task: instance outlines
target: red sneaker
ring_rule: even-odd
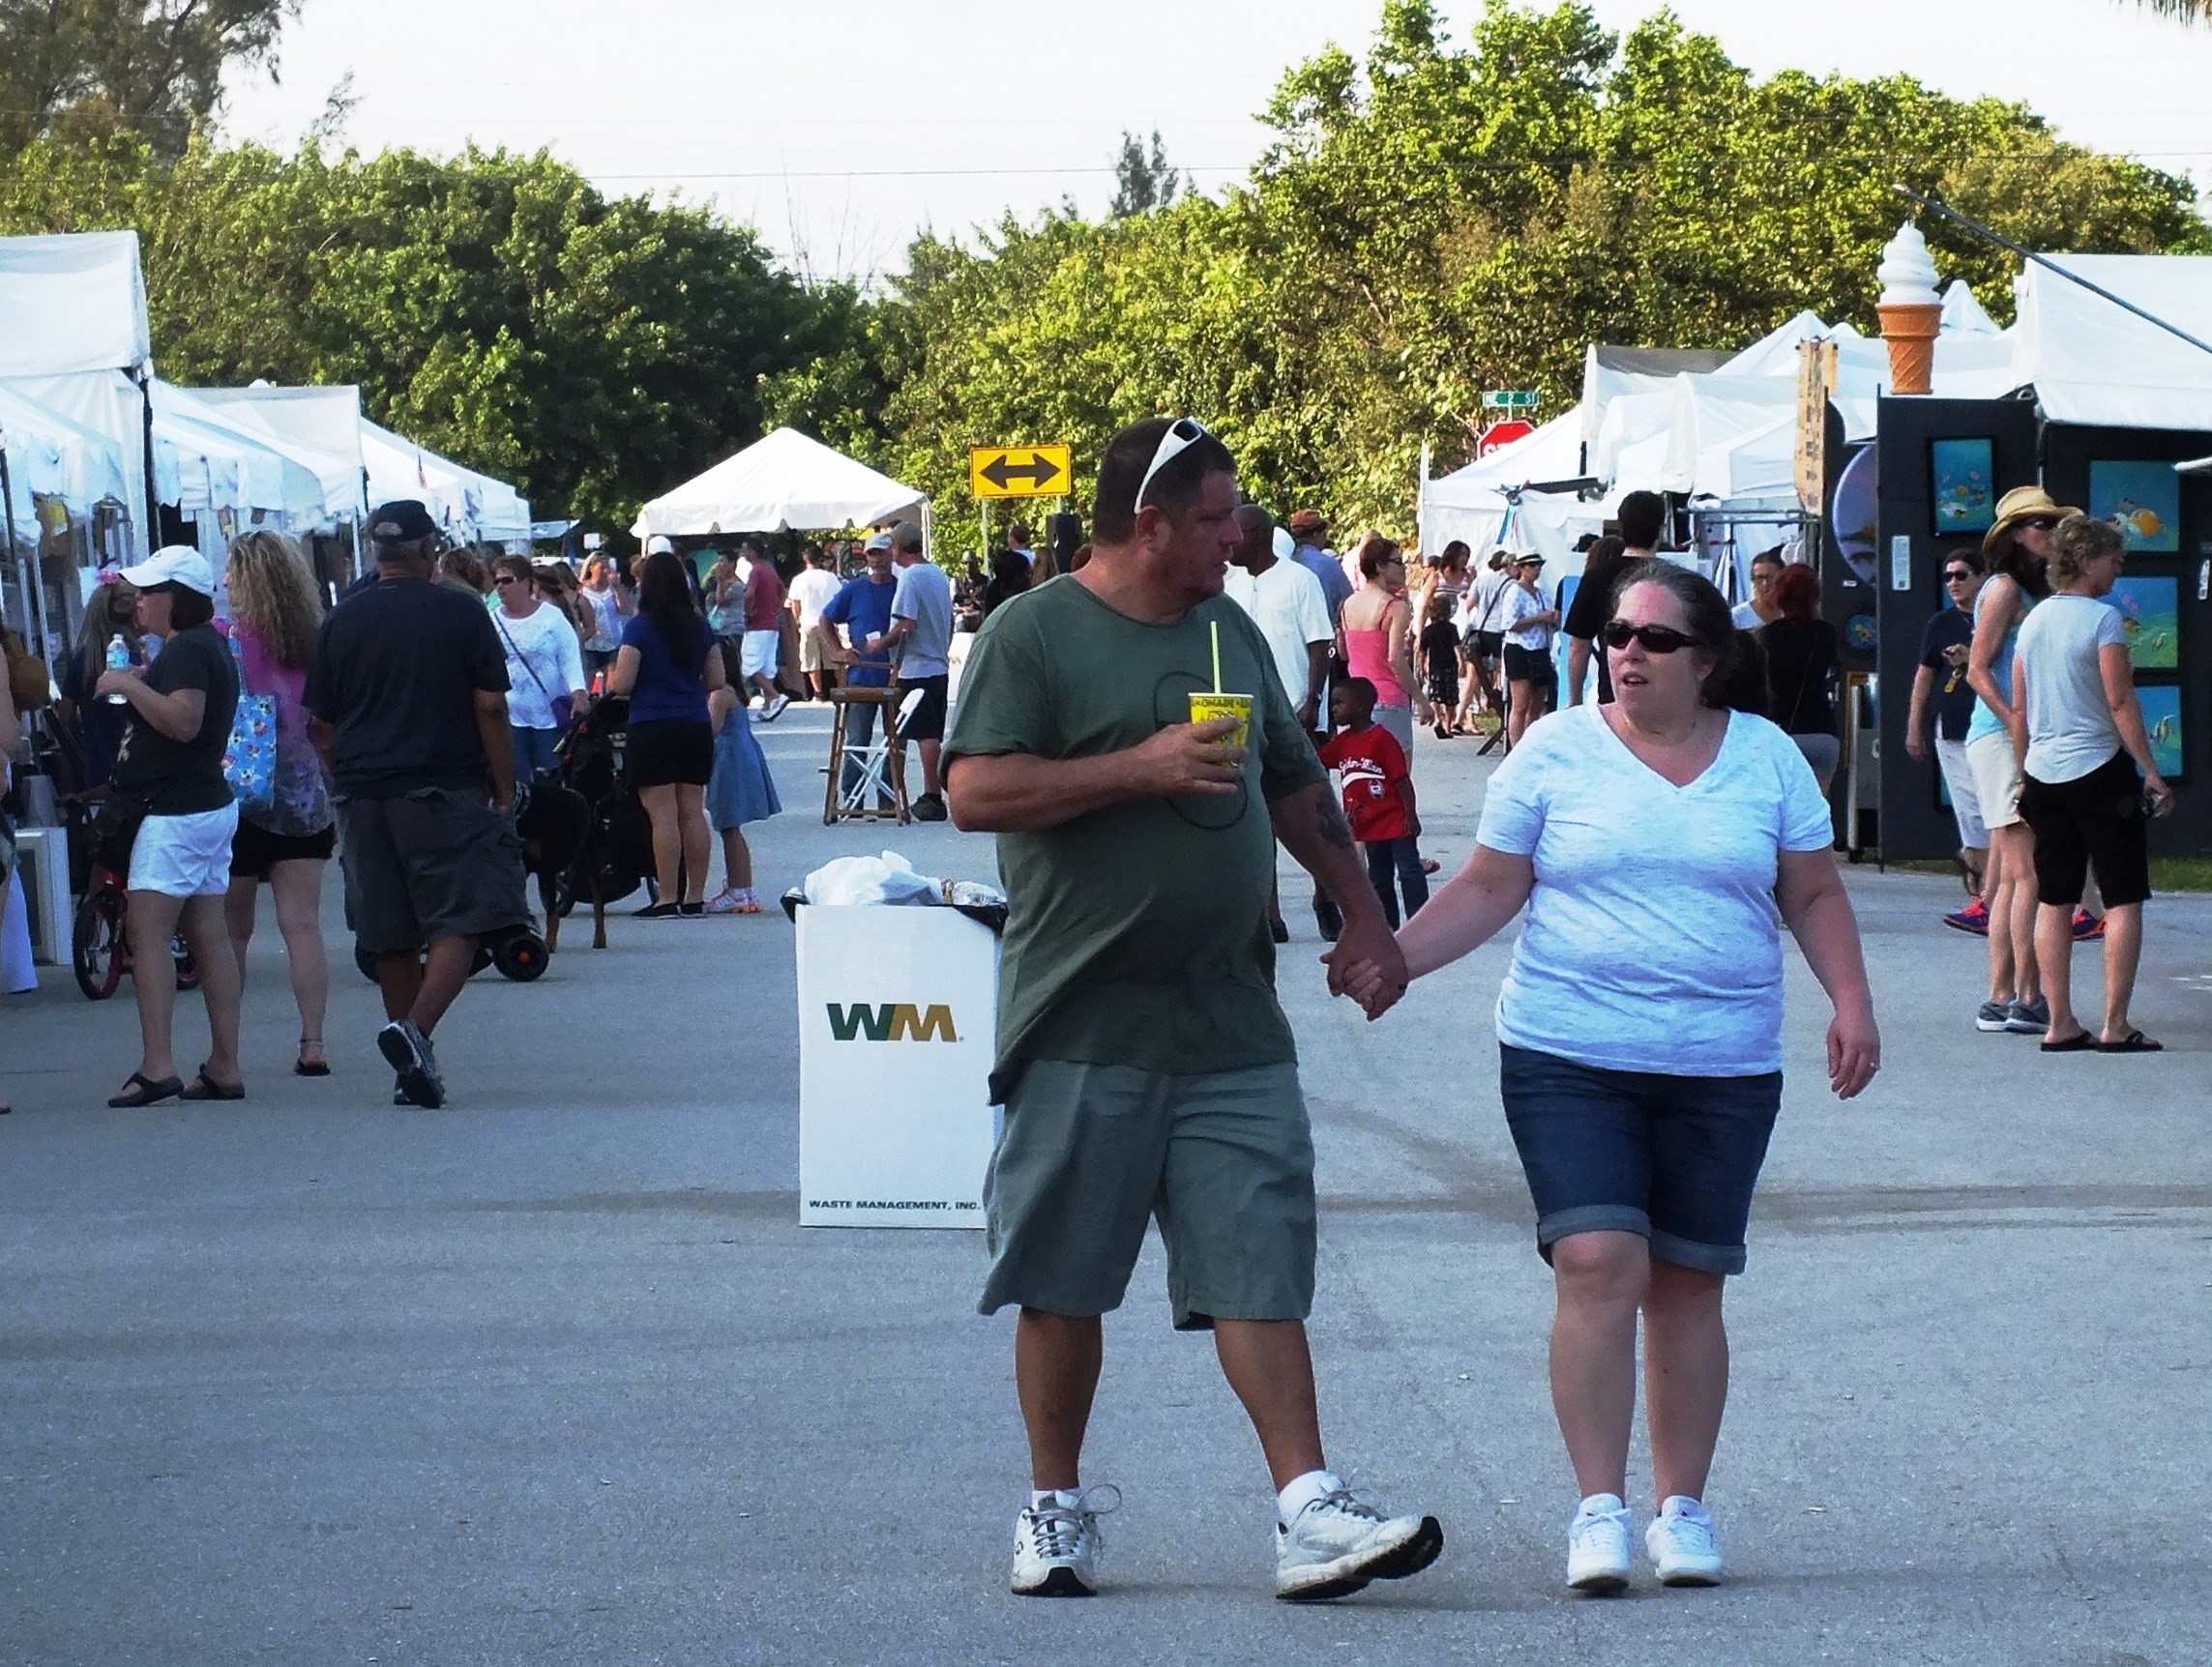
[[[2077,942],[2100,941],[2106,936],[2106,923],[2103,917],[2091,914],[2085,907],[2078,907],[2072,919],[2071,927],[2073,939]]]

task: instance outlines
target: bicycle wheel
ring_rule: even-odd
[[[108,999],[118,986],[127,956],[124,944],[124,899],[119,890],[104,882],[95,884],[80,901],[74,919],[73,936],[73,970],[82,994],[94,1001]]]

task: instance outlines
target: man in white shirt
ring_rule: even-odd
[[[1266,510],[1244,504],[1234,513],[1242,537],[1224,579],[1224,592],[1253,619],[1268,642],[1286,695],[1303,727],[1311,732],[1318,728],[1319,698],[1334,634],[1319,581],[1299,562],[1279,560],[1273,550],[1274,525]]]
[[[820,548],[811,546],[806,553],[804,570],[792,579],[786,603],[796,619],[800,641],[800,666],[813,699],[826,701],[832,670],[817,630],[823,609],[839,591],[841,584],[831,567],[829,556]]]
[[[1248,503],[1233,512],[1241,539],[1224,577],[1224,592],[1253,619],[1267,642],[1286,696],[1302,726],[1311,734],[1319,728],[1319,705],[1335,635],[1320,580],[1299,561],[1279,559],[1274,548],[1276,528],[1268,512]],[[1271,889],[1269,909],[1271,932],[1276,943],[1288,942],[1288,928],[1282,919],[1279,895]],[[1325,938],[1334,938],[1330,928],[1334,907],[1316,886],[1313,905]]]

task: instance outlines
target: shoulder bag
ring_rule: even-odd
[[[278,734],[277,699],[274,695],[249,694],[242,648],[235,630],[227,637],[240,689],[232,728],[222,761],[223,774],[242,814],[266,814],[274,805]]]

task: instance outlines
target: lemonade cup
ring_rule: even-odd
[[[1223,718],[1235,718],[1237,726],[1230,734],[1221,738],[1223,744],[1242,747],[1249,744],[1249,723],[1253,698],[1251,694],[1194,690],[1189,696],[1190,718],[1194,725]]]

